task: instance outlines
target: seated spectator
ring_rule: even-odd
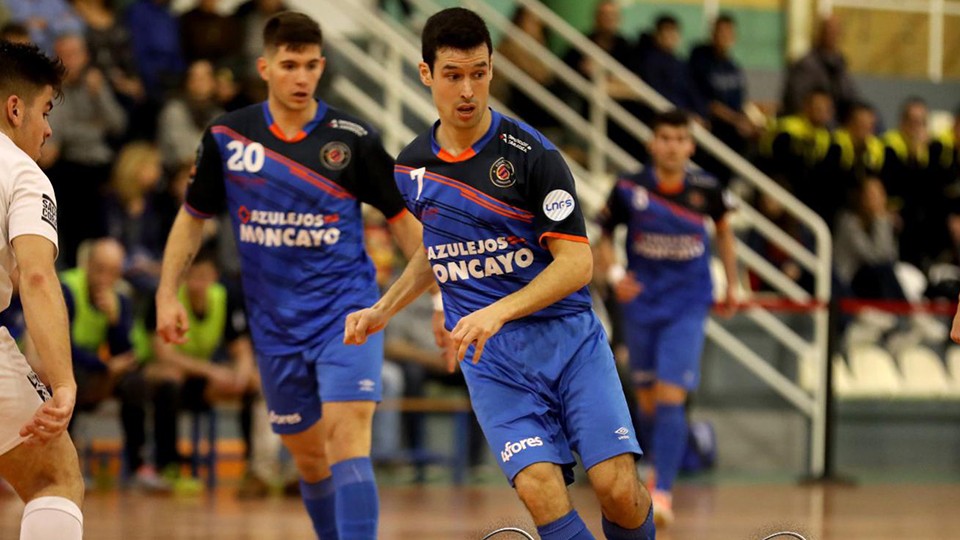
[[[27,44],[31,43],[29,33],[25,26],[17,23],[5,23],[0,29],[0,40],[12,43]]]
[[[841,207],[851,203],[853,194],[859,191],[860,184],[866,177],[879,177],[884,161],[884,144],[874,133],[877,123],[876,113],[870,105],[860,102],[855,102],[849,106],[842,126],[834,131],[826,153],[816,166],[816,171],[810,180],[811,187],[809,204],[828,224],[833,223],[837,213]]]
[[[155,101],[162,101],[167,89],[174,87],[184,68],[184,62],[181,50],[178,22],[170,8],[170,0],[137,0],[128,7],[124,16],[124,23],[131,36],[134,59],[148,96]]]
[[[892,217],[887,206],[887,196],[882,181],[875,177],[869,177],[863,182],[856,205],[850,209],[841,211],[837,219],[834,235],[834,258],[837,277],[857,298],[895,300],[904,300],[905,296],[894,272],[894,266],[898,261],[898,240]]]
[[[180,95],[168,101],[160,113],[158,124],[158,138],[164,165],[168,170],[175,170],[185,163],[193,162],[205,128],[216,117],[224,113],[216,100],[216,81],[211,63],[206,60],[199,60],[192,63],[187,70]]]
[[[703,121],[708,115],[706,104],[691,76],[687,63],[677,53],[681,38],[679,21],[671,15],[662,15],[657,18],[653,36],[641,36],[637,53],[639,65],[639,76],[654,89],[678,108],[687,111],[698,121]]]
[[[240,77],[253,101],[262,101],[265,97],[265,90],[262,91],[263,99],[256,92],[264,87],[256,69],[256,61],[262,54],[263,50],[262,33],[266,20],[275,14],[289,9],[282,0],[248,0],[236,8],[233,17],[239,22],[241,34],[240,52],[242,56],[241,66],[246,71],[240,72]]]
[[[216,69],[216,100],[222,109],[226,112],[230,112],[244,107],[253,103],[249,96],[244,90],[235,70],[229,67],[223,66]]]
[[[73,0],[74,7],[83,20],[87,29],[85,34],[91,58],[91,64],[105,74],[116,94],[132,108],[133,104],[141,102],[145,97],[145,89],[137,73],[132,50],[130,34],[124,26],[120,24],[108,0]]]
[[[9,11],[11,21],[21,24],[28,29],[31,41],[48,54],[52,53],[55,40],[62,35],[71,34],[82,34],[84,30],[83,23],[76,13],[65,0],[5,0],[6,6]]]
[[[783,113],[787,115],[798,114],[804,107],[805,98],[815,89],[825,89],[833,101],[841,117],[845,115],[846,109],[850,104],[861,99],[860,93],[848,71],[846,60],[840,48],[840,36],[841,28],[839,20],[835,15],[822,20],[815,43],[810,52],[789,66],[786,74],[783,100]]]
[[[495,77],[492,81],[491,93],[506,104],[510,109],[522,116],[523,121],[541,131],[558,127],[556,119],[546,110],[520,88],[511,84],[503,77]],[[507,33],[497,47],[496,53],[516,66],[542,86],[549,89],[555,84],[554,72],[518,40]],[[518,6],[511,20],[522,32],[542,46],[547,47],[545,30],[542,22],[535,14],[524,7]]]
[[[220,0],[198,0],[194,8],[180,16],[179,22],[180,26],[181,46],[185,60],[189,63],[202,59],[209,60],[212,64],[220,65],[231,60],[239,60],[239,53],[237,46],[241,38],[240,24],[236,18],[222,15],[216,10]]]
[[[829,126],[833,122],[834,114],[833,102],[828,92],[822,89],[818,89],[811,92],[806,98],[803,109],[797,114],[787,116],[777,119],[760,140],[760,154],[762,166],[769,175],[793,191],[803,202],[810,204],[818,196],[809,184],[812,169],[824,156],[830,144]]]
[[[123,147],[119,153],[112,172],[110,185],[111,189],[106,201],[108,235],[120,241],[127,254],[124,276],[141,296],[150,296],[155,292],[160,273],[160,266],[167,230],[163,230],[163,222],[155,206],[156,198],[155,191],[162,178],[160,155],[155,146],[146,142],[132,142]]]
[[[745,240],[747,246],[764,258],[793,281],[812,294],[814,282],[812,274],[798,263],[782,246],[770,240],[754,228],[751,228]],[[812,233],[790,214],[786,210],[777,200],[765,193],[758,192],[755,206],[760,213],[792,238],[809,249],[813,249],[815,242]],[[759,292],[770,292],[775,290],[757,274],[751,271],[748,276],[751,290]]]
[[[706,102],[711,133],[740,155],[746,155],[749,142],[759,136],[759,129],[744,112],[747,96],[746,76],[731,54],[736,40],[736,27],[734,18],[722,13],[714,23],[711,41],[696,47],[692,50],[689,60],[690,75],[699,93]],[[704,163],[702,158],[697,162],[715,174],[725,184],[730,178],[730,170],[718,164]]]
[[[146,382],[134,353],[130,337],[133,324],[132,301],[119,291],[125,251],[117,241],[110,239],[99,239],[91,243],[81,266],[63,272],[60,276],[71,325],[71,349],[78,390],[76,407],[79,412],[92,410],[109,397],[114,396],[119,399],[126,472],[132,474],[134,485],[150,490],[166,491],[169,487],[144,460],[142,453],[145,442],[145,430]]]
[[[171,344],[154,335],[156,327],[156,308],[152,305],[146,312],[145,327],[152,345],[152,361],[149,369],[150,377],[156,386],[157,403],[164,408],[155,425],[157,467],[175,477],[182,460],[177,451],[177,419],[182,409],[196,412],[208,410],[216,402],[241,400],[241,430],[245,443],[245,457],[248,467],[245,482],[258,484],[258,493],[266,494],[270,475],[251,469],[251,453],[253,449],[253,408],[266,409],[260,397],[252,344],[247,332],[246,321],[241,303],[220,284],[214,249],[207,245],[197,254],[187,272],[179,293],[180,300],[187,312],[190,327],[185,344],[177,345]],[[261,427],[269,431],[269,423],[264,416]],[[246,486],[242,490],[251,490],[253,486]]]
[[[83,240],[106,235],[103,202],[105,187],[109,178],[111,166],[115,153],[110,139],[122,136],[127,126],[127,117],[106,80],[104,73],[91,65],[85,41],[80,35],[67,35],[57,39],[55,49],[67,70],[64,80],[62,101],[51,111],[49,119],[53,134],[46,143],[40,165],[50,168],[49,175],[59,198],[70,203],[59,205],[60,263],[69,267],[75,265],[77,248]]]
[[[903,222],[903,230],[901,238],[901,258],[925,270],[934,256],[946,245],[945,223],[947,211],[943,181],[930,162],[931,139],[928,128],[928,109],[924,100],[918,97],[910,97],[903,102],[898,127],[890,130],[882,136],[886,148],[882,171],[882,177],[894,209],[898,210]]]

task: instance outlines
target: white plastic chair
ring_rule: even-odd
[[[917,346],[906,349],[898,355],[898,364],[903,377],[903,394],[910,397],[925,398],[934,398],[947,396],[950,392],[950,385],[944,364],[935,352],[926,347]]]
[[[833,379],[833,390],[836,396],[840,398],[846,398],[855,397],[854,393],[855,385],[851,372],[844,359],[841,355],[835,354],[831,362]]]
[[[853,386],[853,394],[859,397],[897,397],[902,394],[903,386],[902,378],[898,371],[893,358],[886,350],[874,345],[859,345],[851,348],[849,355]]]

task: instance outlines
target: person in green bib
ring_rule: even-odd
[[[190,325],[187,342],[179,345],[168,343],[156,336],[156,310],[152,307],[146,311],[145,327],[150,336],[154,361],[149,370],[155,389],[157,406],[165,410],[158,411],[156,423],[157,465],[162,471],[171,466],[176,467],[181,460],[176,448],[177,434],[177,416],[181,410],[206,411],[215,402],[237,400],[241,402],[241,430],[246,444],[245,457],[249,464],[253,445],[252,428],[253,403],[259,396],[259,383],[242,303],[221,284],[214,246],[206,244],[198,253],[185,275],[184,283],[179,289],[178,298],[186,310]],[[256,481],[267,475],[248,471],[248,479]]]
[[[125,253],[121,244],[110,237],[91,241],[81,252],[78,258],[81,266],[61,272],[60,277],[70,322],[73,364],[78,386],[77,409],[81,411],[94,409],[111,396],[117,397],[121,405],[120,413],[123,436],[125,476],[131,478],[133,486],[152,491],[166,491],[169,487],[143,459],[143,450],[145,443],[145,413],[148,394],[146,380],[134,353],[130,337],[133,318],[132,302],[128,296],[120,292]]]

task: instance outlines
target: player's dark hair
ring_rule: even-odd
[[[217,246],[213,241],[208,241],[202,244],[192,262],[191,266],[196,266],[208,263],[213,265],[219,269],[219,260]]]
[[[451,49],[463,51],[471,50],[485,44],[491,54],[493,50],[492,43],[489,31],[484,21],[474,12],[464,8],[455,7],[442,10],[434,14],[427,20],[421,35],[423,61],[427,64],[432,74],[437,52],[442,49]]]
[[[32,44],[27,45],[0,41],[0,98],[4,101],[11,95],[17,95],[27,101],[31,101],[45,86],[49,85],[53,87],[55,99],[59,99],[61,95],[62,80],[65,74],[65,68],[58,58],[53,59],[44,54],[37,46]]]
[[[302,13],[289,11],[285,11],[272,16],[266,22],[263,32],[264,48],[277,49],[284,46],[293,51],[298,52],[311,45],[317,45],[322,47],[323,43],[322,31],[318,23],[310,17]]]
[[[651,121],[651,130],[656,131],[657,128],[662,126],[677,127],[690,127],[690,118],[688,114],[682,110],[677,109],[657,113]]]
[[[664,30],[668,27],[679,28],[679,23],[677,18],[672,15],[668,14],[661,14],[656,19],[654,28],[657,33]]]

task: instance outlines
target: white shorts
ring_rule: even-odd
[[[10,451],[25,440],[19,433],[20,428],[32,417],[37,409],[49,396],[47,389],[33,371],[9,334],[6,328],[0,327],[0,456]]]

